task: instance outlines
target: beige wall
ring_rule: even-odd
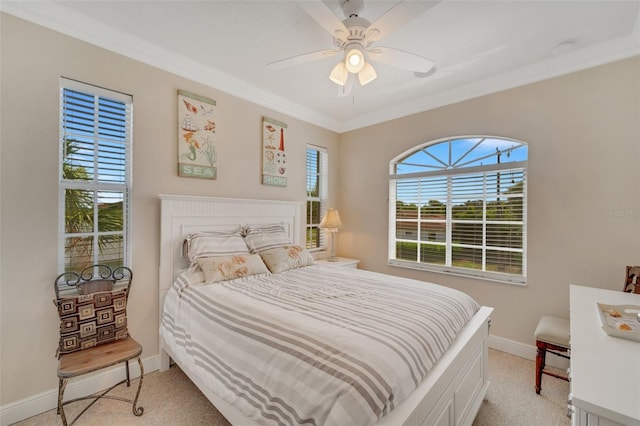
[[[341,156],[339,206],[345,228],[339,234],[340,255],[362,258],[361,266],[366,269],[440,283],[463,290],[482,304],[495,307],[491,334],[533,346],[533,332],[540,316],[547,313],[568,318],[569,284],[577,284],[618,290],[622,288],[625,265],[640,264],[640,58],[630,59],[425,112],[341,135],[339,152]],[[525,141],[529,144],[528,189],[528,278],[526,287],[387,266],[388,208],[388,162],[397,155],[421,143],[445,137],[476,134],[499,136]]]
[[[304,155],[306,142],[328,146],[332,165],[330,172],[331,205],[339,208],[345,227],[338,235],[339,255],[361,258],[363,268],[445,284],[468,292],[481,303],[496,307],[491,334],[531,345],[534,325],[541,314],[568,316],[568,283],[619,289],[624,265],[640,263],[640,105],[640,59],[628,60],[338,135],[154,68],[1,13],[1,97],[0,164],[1,168],[0,287],[0,407],[57,387],[55,351],[58,335],[57,315],[51,302],[57,266],[57,206],[59,76],[65,76],[134,95],[134,120],[132,249],[135,280],[130,303],[130,330],[145,347],[144,358],[157,354],[157,291],[159,244],[159,203],[155,195],[162,193],[290,200],[304,200]],[[386,266],[387,229],[388,161],[399,153],[428,140],[466,134],[483,134],[516,138],[529,143],[529,276],[526,288]],[[208,181],[176,177],[177,89],[194,92],[217,100],[218,181]],[[287,189],[261,186],[260,120],[263,115],[288,123],[288,155],[299,160],[291,170]],[[632,212],[621,217],[611,216],[618,212]]]
[[[306,143],[328,147],[330,158],[337,158],[337,134],[247,102],[224,93],[31,24],[2,13],[1,18],[1,219],[1,347],[0,406],[57,388],[55,351],[58,337],[57,314],[51,302],[53,295],[52,281],[57,276],[59,88],[59,77],[63,76],[131,94],[134,98],[132,240],[134,280],[129,307],[129,329],[144,348],[143,358],[157,354],[158,338],[157,287],[159,260],[159,202],[156,194],[180,194],[305,201]],[[217,118],[218,180],[212,181],[177,177],[177,89],[182,89],[217,100]],[[287,153],[290,159],[289,183],[286,188],[261,186],[261,119],[263,115],[287,123]],[[337,194],[337,161],[330,170],[331,194]]]

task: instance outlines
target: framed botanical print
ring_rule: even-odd
[[[285,144],[286,124],[266,117],[264,116],[262,126],[263,171],[262,178],[262,183],[265,185],[287,187],[287,179],[288,159],[286,155]]]
[[[178,90],[178,176],[212,179],[217,179],[217,157],[215,141],[216,132],[215,113],[216,101],[184,91]]]

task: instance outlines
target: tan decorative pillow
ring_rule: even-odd
[[[277,273],[305,266],[313,265],[314,261],[310,253],[303,247],[296,245],[289,245],[287,246],[279,247],[266,250],[260,252],[260,255],[267,266],[272,273]]]
[[[212,284],[218,282],[239,278],[252,275],[268,273],[269,271],[258,254],[240,254],[238,255],[209,257],[196,259],[196,261],[203,272],[205,277],[205,284]]]
[[[66,354],[128,337],[126,308],[127,298],[127,288],[113,291],[107,291],[85,295],[63,297],[55,300],[60,318],[60,329],[59,354]]]

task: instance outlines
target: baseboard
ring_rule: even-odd
[[[56,388],[10,404],[0,407],[0,425],[7,426],[14,423],[42,413],[57,407],[58,390]],[[69,381],[64,394],[66,400],[96,393],[109,387],[125,378],[124,368],[120,365],[94,373],[81,378]],[[145,374],[158,370],[160,363],[160,355],[155,355],[142,360]],[[130,378],[136,378],[140,376],[140,370],[138,362],[130,362]]]
[[[488,344],[490,348],[504,352],[530,360],[535,361],[537,349],[534,345],[529,345],[496,336],[490,335],[488,340]],[[546,365],[564,370],[566,370],[569,366],[569,360],[556,356],[546,356]]]
[[[55,408],[57,404],[57,388],[28,398],[0,407],[0,426],[6,426]],[[124,379],[125,375],[123,368],[114,367],[83,378],[70,381],[65,392],[65,400],[91,394],[107,388]],[[496,336],[490,335],[488,341],[490,348],[535,361],[536,347]],[[160,369],[160,355],[154,355],[143,360],[143,366],[146,374]],[[547,359],[547,365],[563,369],[568,368],[568,360],[550,355]],[[138,364],[134,362],[130,363],[132,379],[140,375]]]

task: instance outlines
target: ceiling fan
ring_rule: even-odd
[[[399,27],[409,22],[440,1],[399,1],[393,7],[372,23],[359,16],[364,6],[364,0],[341,0],[341,7],[346,19],[340,20],[323,1],[299,1],[300,6],[327,31],[333,36],[334,48],[311,52],[276,61],[266,65],[270,69],[279,69],[329,57],[344,53],[344,57],[335,66],[330,74],[329,79],[340,86],[344,86],[353,81],[349,76],[357,75],[361,85],[365,85],[377,78],[377,73],[367,59],[422,74],[429,72],[434,66],[434,62],[426,58],[395,48],[373,45]]]

